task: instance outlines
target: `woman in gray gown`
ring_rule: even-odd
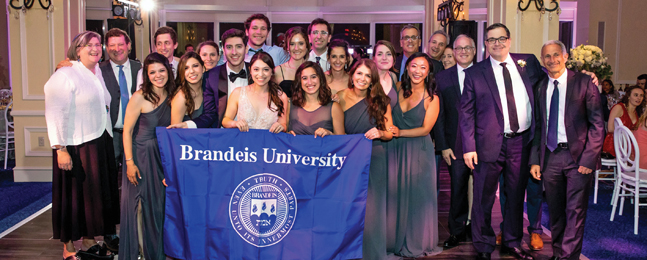
[[[202,79],[206,72],[204,63],[198,54],[194,52],[188,52],[180,58],[178,65],[178,78],[176,81],[177,88],[173,94],[170,104],[171,106],[171,124],[176,124],[199,117],[203,111],[203,93],[205,80]]]
[[[331,91],[327,84],[324,72],[319,65],[310,61],[306,61],[297,69],[295,79],[297,80],[292,90],[292,106],[290,110],[289,123],[288,129],[291,134],[298,135],[311,135],[323,137],[327,135],[341,135],[345,134],[344,125],[344,113],[339,103],[333,102],[331,96]]]
[[[387,173],[386,142],[392,139],[392,133],[388,130],[392,125],[390,101],[381,86],[377,68],[373,60],[363,59],[354,64],[350,71],[350,77],[348,88],[338,92],[339,102],[344,112],[344,126],[347,134],[363,134],[367,138],[373,141],[366,205],[363,244],[363,259],[383,259],[387,258],[386,237],[386,228],[387,224],[386,213]]]
[[[394,148],[389,150],[389,165],[397,165],[397,180],[389,180],[389,185],[397,185],[397,219],[395,233],[395,254],[404,257],[420,257],[438,254],[443,250],[438,246],[438,228],[435,163],[434,146],[429,134],[436,121],[439,111],[439,103],[438,98],[435,94],[435,84],[433,78],[432,60],[426,54],[418,52],[409,57],[405,65],[406,70],[403,75],[402,81],[398,83],[398,101],[393,111],[394,126],[390,128],[394,137]]]
[[[166,258],[163,249],[163,230],[165,199],[165,188],[163,184],[164,175],[155,130],[159,126],[168,126],[171,121],[171,111],[168,100],[169,93],[173,93],[175,87],[172,70],[167,58],[157,53],[153,53],[147,56],[144,62],[144,81],[140,90],[134,93],[128,104],[125,115],[123,140],[124,146],[124,170],[127,174],[127,178],[123,178],[121,203],[120,250],[119,258],[123,260],[138,259],[140,248],[140,240],[143,257],[148,260],[162,260]]]

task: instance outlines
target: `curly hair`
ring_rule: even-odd
[[[644,91],[640,86],[635,85],[628,87],[625,91],[626,94],[622,97],[621,102],[622,103],[627,107],[629,104],[629,99],[633,90],[638,89],[644,92]],[[643,114],[647,101],[644,97],[640,105],[635,108],[636,112],[639,116]]]
[[[269,93],[270,97],[267,104],[269,109],[274,112],[278,112],[278,117],[282,116],[285,111],[281,100],[279,96],[282,91],[279,85],[273,81],[271,79],[268,84]],[[251,67],[258,59],[266,64],[271,68],[275,67],[272,57],[268,53],[264,52],[259,52],[254,54],[250,61],[250,65]],[[272,102],[276,105],[277,109],[276,110],[272,108]],[[271,77],[274,77],[274,71],[275,70],[271,69]],[[254,83],[253,82],[250,76],[250,84]]]
[[[194,90],[190,86],[188,82],[185,77],[186,65],[188,61],[192,58],[197,60],[202,67],[204,68],[204,63],[200,57],[196,52],[188,52],[182,56],[178,64],[178,76],[176,80],[176,84],[177,88],[173,94],[173,97],[178,94],[180,90],[183,92],[185,99],[185,104],[189,118],[193,119],[192,115],[195,110],[195,101],[193,97]],[[202,83],[204,80],[204,71],[203,69],[203,74],[200,79]],[[171,101],[169,100],[169,106]]]
[[[310,61],[306,61],[297,69],[295,79],[295,84],[293,84],[292,93],[292,105],[302,107],[305,102],[305,92],[302,87],[301,79],[303,70],[307,68],[313,68],[319,80],[318,100],[320,105],[325,105],[332,101],[332,94],[326,80],[325,75],[321,67],[314,62]]]
[[[173,71],[171,66],[168,61],[168,58],[158,53],[151,53],[145,58],[143,68],[143,82],[141,88],[144,99],[154,104],[157,104],[161,98],[153,91],[154,87],[148,75],[148,70],[150,65],[157,63],[164,65],[166,69],[168,75],[168,79],[163,89],[169,94],[174,93],[175,87]]]
[[[356,71],[359,67],[364,66],[370,70],[371,80],[368,89],[367,95],[365,99],[368,104],[368,108],[369,118],[375,121],[377,129],[385,131],[386,130],[384,114],[387,112],[387,108],[390,103],[390,98],[385,94],[382,85],[381,87],[377,66],[373,60],[366,58],[360,60],[354,64],[350,70],[350,75],[348,87],[350,89],[354,89],[353,77]]]
[[[436,91],[436,86],[433,73],[433,64],[431,59],[426,53],[418,52],[409,57],[405,65],[405,71],[402,76],[401,88],[403,92],[403,97],[406,98],[410,97],[412,94],[412,89],[411,80],[408,71],[409,65],[414,59],[422,57],[427,61],[429,70],[424,80],[425,88],[428,94],[433,101],[433,96]]]

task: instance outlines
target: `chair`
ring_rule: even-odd
[[[594,193],[594,204],[597,204],[597,198],[599,186],[599,181],[616,181],[617,177],[617,168],[616,159],[601,159],[601,165],[606,166],[613,169],[613,174],[606,172],[602,173],[600,169],[596,170],[595,174]],[[619,117],[614,120],[614,127],[622,126],[623,124]],[[610,204],[613,204],[615,193],[615,185],[614,187],[614,191],[611,199]],[[602,175],[606,175],[606,177],[599,177]],[[615,147],[615,142],[614,145]]]
[[[4,143],[0,148],[0,152],[4,152],[4,169],[6,169],[9,156],[8,157],[9,152],[16,149],[9,144],[15,144],[14,133],[14,125],[13,120],[10,119],[9,110],[12,108],[12,100],[6,107],[3,114],[4,116],[4,121],[5,125],[3,131],[5,132],[0,134],[0,139],[3,139]]]
[[[639,168],[640,156],[640,151],[638,148],[638,144],[632,132],[626,126],[618,126],[614,132],[614,139],[617,165],[618,169],[618,178],[614,190],[615,195],[613,201],[613,207],[610,221],[613,221],[619,197],[621,199],[619,213],[619,215],[622,215],[625,197],[631,197],[634,203],[635,216],[634,217],[634,234],[638,235],[639,206],[647,206],[647,203],[640,203],[640,198],[647,198],[647,170]]]

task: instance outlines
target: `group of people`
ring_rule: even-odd
[[[529,208],[531,195],[541,203],[542,184],[553,195],[548,199],[553,237],[554,259],[577,259],[580,254],[590,175],[600,156],[604,134],[600,96],[590,76],[564,68],[568,54],[562,42],[548,41],[541,50],[545,73],[533,54],[510,54],[510,33],[503,23],[488,26],[485,44],[491,57],[479,63],[474,61],[476,47],[473,38],[459,34],[449,49],[449,35],[439,30],[430,37],[428,53],[419,52],[421,40],[419,28],[407,24],[399,33],[403,55],[397,57],[393,43],[381,39],[373,46],[373,59],[352,59],[347,41],[332,39],[332,27],[325,19],[315,18],[306,30],[295,26],[284,33],[285,47],[264,45],[272,25],[264,14],[254,14],[245,21],[245,30],[229,29],[221,36],[223,56],[217,43],[207,40],[178,59],[172,55],[177,47],[177,35],[171,27],[159,27],[154,36],[156,51],[145,58],[143,65],[129,58],[130,37],[121,29],[110,29],[103,38],[110,60],[99,63],[103,47],[100,34],[88,31],[77,35],[69,49],[68,58],[45,85],[46,119],[54,157],[53,200],[54,237],[64,243],[63,258],[108,257],[117,251],[122,259],[165,259],[163,248],[164,201],[166,184],[154,128],[236,128],[243,132],[256,129],[322,138],[329,135],[362,134],[373,142],[364,224],[363,259],[438,255],[437,179],[441,157],[449,165],[451,178],[450,238],[443,245],[448,249],[461,243],[471,232],[478,259],[489,259],[497,238],[490,224],[497,183],[501,183],[502,204],[501,251],[522,259],[533,259],[521,247],[524,196],[528,185]],[[121,163],[124,176],[119,197],[117,169]],[[72,242],[83,238],[82,249],[77,253]],[[474,191],[470,218],[467,192]],[[94,240],[96,236],[105,236],[103,247]],[[120,234],[117,238],[115,224],[120,224]],[[468,184],[473,171],[473,188]]]

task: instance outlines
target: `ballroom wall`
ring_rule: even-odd
[[[2,5],[0,8],[0,89],[6,88],[10,88],[9,81],[9,60],[8,53],[9,55],[8,42],[7,17],[7,10],[6,12],[7,5]]]

